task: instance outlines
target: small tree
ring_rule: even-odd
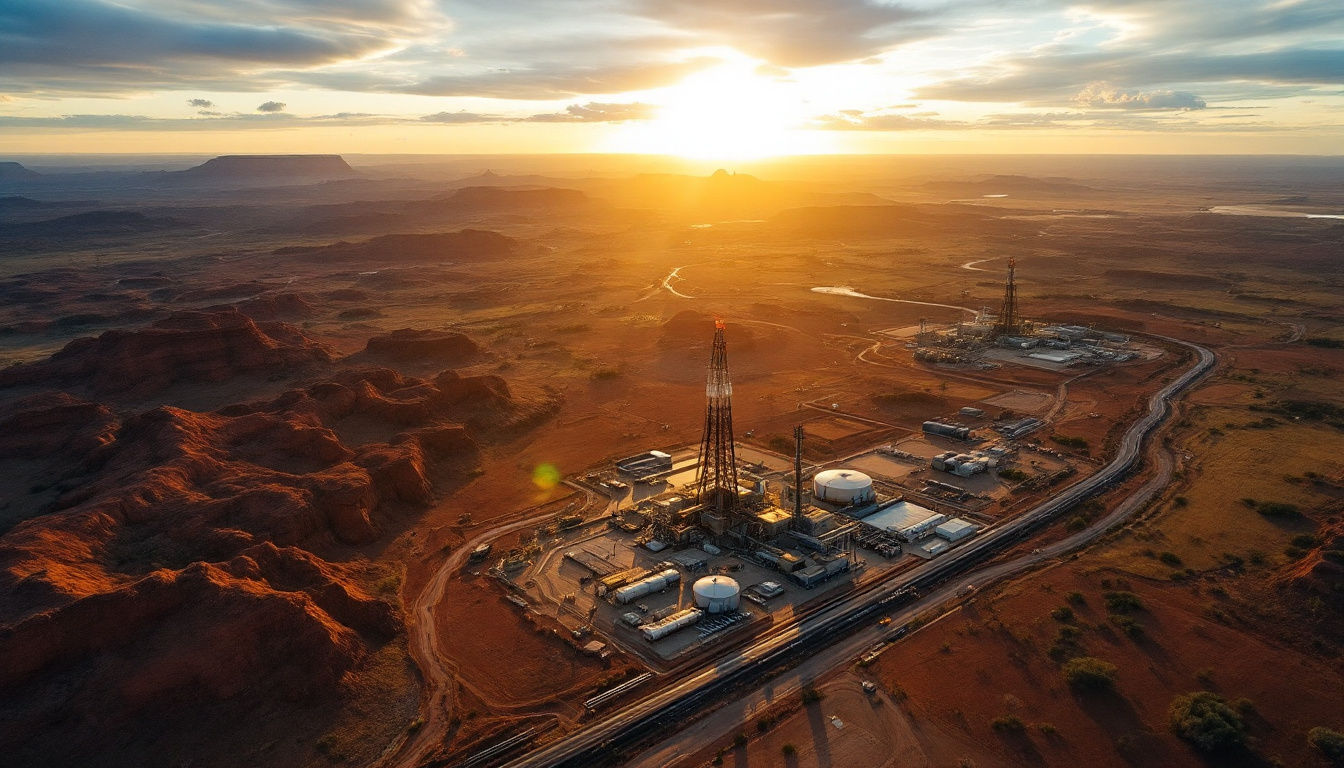
[[[1219,696],[1207,691],[1199,691],[1174,698],[1169,708],[1170,725],[1174,733],[1200,751],[1206,753],[1228,752],[1243,745],[1243,731],[1245,727],[1242,717]]]
[[[1067,662],[1063,668],[1063,676],[1068,685],[1076,692],[1107,691],[1114,688],[1118,670],[1115,665],[1094,657],[1078,657]]]
[[[1326,757],[1337,764],[1344,765],[1344,734],[1332,730],[1324,727],[1315,727],[1308,732],[1308,741],[1314,746]]]
[[[1127,591],[1108,591],[1103,594],[1108,610],[1114,613],[1127,613],[1138,610],[1142,610],[1144,606],[1140,598],[1134,593]]]

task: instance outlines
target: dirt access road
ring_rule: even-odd
[[[379,768],[413,768],[423,763],[444,741],[453,704],[453,665],[441,654],[435,612],[444,599],[446,587],[452,576],[462,568],[476,547],[521,529],[541,524],[559,513],[553,508],[542,513],[536,507],[523,511],[519,518],[482,532],[456,549],[444,562],[409,607],[407,627],[410,653],[425,679],[421,703],[421,727],[391,744],[380,759],[373,764]],[[568,484],[586,496],[582,510],[586,516],[605,501],[609,505],[612,501],[576,484]]]

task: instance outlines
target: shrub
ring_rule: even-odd
[[[1173,500],[1173,505],[1179,508],[1187,506],[1189,502],[1187,497],[1183,496],[1176,496]]]
[[[1067,643],[1072,643],[1077,641],[1081,636],[1081,631],[1077,627],[1069,626],[1060,626],[1057,632],[1056,642]]]
[[[1103,595],[1107,608],[1114,613],[1128,613],[1137,610],[1142,610],[1144,606],[1140,598],[1132,592],[1124,591],[1107,591]]]
[[[793,744],[789,743],[785,743],[781,748],[781,751],[784,756],[792,756],[796,754],[797,750]]]
[[[1272,517],[1299,517],[1301,513],[1295,505],[1279,502],[1260,502],[1256,504],[1255,509],[1260,514]]]
[[[599,381],[609,381],[621,377],[622,373],[619,369],[611,368],[601,368],[591,373],[591,379]]]
[[[1324,727],[1314,727],[1308,733],[1308,741],[1315,747],[1327,758],[1338,764],[1344,764],[1344,734],[1332,730]]]
[[[1183,562],[1182,559],[1174,553],[1167,551],[1159,554],[1158,557],[1159,561],[1167,565],[1174,567],[1182,566]]]
[[[1131,639],[1137,639],[1143,636],[1144,630],[1142,626],[1136,620],[1129,616],[1120,614],[1109,615],[1109,620],[1114,624]]]
[[[339,743],[337,738],[334,734],[328,733],[318,739],[315,746],[319,753],[333,760],[342,761],[346,759],[347,755]]]
[[[1079,437],[1053,434],[1049,436],[1052,441],[1069,448],[1078,449],[1085,449],[1089,447],[1089,443],[1086,439]]]
[[[803,688],[801,692],[802,701],[805,705],[815,703],[821,701],[825,695],[814,687],[809,685]]]
[[[1006,480],[1014,482],[1020,482],[1026,480],[1028,476],[1026,472],[1015,468],[1005,468],[998,471],[998,476]]]
[[[991,726],[996,732],[1007,733],[1022,733],[1025,729],[1025,725],[1021,719],[1013,715],[1006,715],[995,718],[991,722]]]
[[[1075,532],[1080,531],[1087,527],[1089,521],[1086,517],[1080,515],[1069,518],[1065,525],[1066,532]]]
[[[1064,679],[1073,690],[1080,692],[1113,690],[1117,675],[1117,668],[1108,662],[1092,657],[1080,657],[1071,660],[1064,665],[1063,670]]]
[[[736,748],[741,748],[747,745],[748,741],[748,737],[744,732],[740,732],[734,736],[733,744]]]
[[[1242,745],[1244,725],[1242,717],[1219,696],[1208,691],[1200,691],[1176,697],[1169,706],[1169,720],[1173,732],[1201,752],[1214,753],[1230,751]]]
[[[1315,535],[1306,533],[1295,535],[1291,540],[1291,545],[1306,549],[1310,549],[1320,545],[1322,542],[1321,538]]]
[[[1065,596],[1066,601],[1072,604],[1080,606],[1086,604],[1086,599],[1082,592],[1076,591],[1072,591]]]
[[[1058,733],[1057,727],[1050,723],[1040,723],[1037,727],[1042,734],[1049,735],[1054,735]]]
[[[1307,551],[1298,547],[1292,546],[1284,547],[1283,553],[1291,560],[1297,560],[1303,558],[1307,553]]]
[[[1051,611],[1051,616],[1056,620],[1062,622],[1071,621],[1074,617],[1074,612],[1069,606],[1060,606]]]
[[[401,583],[401,577],[400,573],[392,573],[378,580],[375,585],[375,589],[380,593],[385,594],[394,594],[399,590]]]
[[[1327,337],[1309,337],[1304,341],[1309,345],[1322,348],[1344,348],[1344,341],[1339,340]]]

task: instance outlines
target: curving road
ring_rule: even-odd
[[[461,569],[476,547],[519,529],[541,524],[558,514],[553,508],[545,512],[531,515],[481,533],[459,547],[446,559],[409,607],[407,627],[410,653],[424,677],[424,690],[421,707],[422,726],[389,746],[374,766],[418,766],[442,744],[447,734],[449,714],[453,703],[453,667],[439,652],[440,645],[434,613],[443,599],[447,584],[454,574]],[[586,494],[585,510],[592,505],[595,494],[582,486],[571,485]]]
[[[812,655],[813,661],[803,663],[817,666],[817,654],[839,642],[847,658],[856,644],[871,643],[870,636],[852,637],[854,630],[898,606],[899,590],[912,586],[932,593],[917,605],[901,610],[904,616],[927,610],[932,602],[953,598],[960,582],[947,583],[1024,538],[1076,504],[1125,476],[1140,461],[1144,440],[1170,415],[1170,399],[1210,370],[1217,359],[1207,348],[1166,337],[1159,337],[1196,351],[1198,362],[1151,397],[1148,412],[1126,431],[1113,460],[1098,472],[1076,482],[1051,499],[940,558],[883,583],[871,585],[825,609],[725,657],[715,659],[672,684],[571,736],[507,763],[510,768],[579,768],[603,763],[609,756],[637,743],[645,734],[668,726],[699,711],[729,690],[757,683],[764,673]],[[1171,478],[1170,457],[1160,460],[1157,475],[1098,524],[1074,536],[1020,558],[995,564],[976,573],[977,579],[994,579],[1021,570],[1091,541],[1138,508]]]

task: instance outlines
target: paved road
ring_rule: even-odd
[[[705,706],[729,686],[760,671],[789,662],[799,655],[812,654],[812,658],[772,682],[771,696],[825,670],[836,658],[848,659],[874,641],[872,626],[851,635],[854,627],[888,606],[898,589],[913,585],[928,592],[924,599],[896,614],[903,621],[953,596],[967,581],[963,573],[1027,536],[1079,502],[1122,478],[1139,462],[1144,439],[1170,414],[1170,399],[1210,370],[1217,360],[1211,351],[1176,339],[1166,339],[1196,351],[1198,362],[1150,398],[1149,411],[1126,432],[1112,461],[1096,473],[1081,480],[1027,513],[980,535],[975,541],[890,581],[864,590],[728,656],[715,659],[697,672],[560,741],[510,762],[509,768],[581,767],[598,761],[607,745],[618,747],[636,733],[671,725],[676,719]],[[1159,463],[1159,474],[1100,523],[1068,539],[1034,553],[982,569],[974,577],[982,582],[1014,573],[1092,541],[1139,506],[1170,479],[1170,457]],[[831,646],[823,657],[820,649]]]

